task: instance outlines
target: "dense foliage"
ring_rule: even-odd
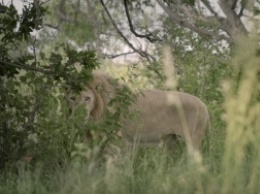
[[[1,120],[0,140],[0,166],[2,170],[7,165],[11,165],[24,157],[41,158],[40,160],[55,160],[65,157],[75,137],[75,129],[70,129],[71,126],[63,126],[63,122],[66,121],[66,110],[60,108],[63,106],[63,95],[65,86],[70,86],[77,90],[90,79],[92,70],[98,67],[97,59],[94,51],[76,51],[73,47],[66,44],[61,44],[56,46],[54,51],[47,56],[37,48],[37,42],[36,35],[32,37],[31,33],[41,28],[41,20],[47,9],[40,6],[36,7],[33,2],[23,8],[22,14],[19,15],[13,5],[8,6],[0,5],[3,12],[0,16],[1,24],[0,26],[1,40],[0,70],[1,74],[1,98],[1,112],[0,116]],[[84,70],[79,74],[74,63],[78,63],[83,66]],[[68,134],[74,134],[73,136]],[[37,14],[38,12],[42,15]]]
[[[118,66],[108,62],[110,73],[128,84],[110,104],[114,108],[112,112],[107,112],[104,121],[97,124],[82,122],[85,115],[85,108],[80,108],[75,116],[70,118],[64,98],[64,94],[67,88],[71,88],[76,92],[80,91],[86,82],[92,79],[92,71],[98,68],[107,69],[100,58],[117,56],[118,51],[122,50],[121,38],[129,45],[131,38],[129,34],[122,38],[123,34],[118,27],[125,28],[125,22],[118,22],[118,26],[113,24],[101,3],[88,1],[79,5],[79,1],[54,1],[44,4],[36,0],[24,3],[23,11],[19,13],[13,4],[7,5],[0,3],[0,193],[152,193],[255,193],[260,189],[259,180],[260,139],[259,124],[260,109],[259,102],[259,48],[257,36],[245,37],[232,40],[233,45],[208,36],[203,36],[195,31],[176,24],[168,17],[160,16],[161,26],[151,33],[147,26],[153,18],[140,19],[143,6],[154,7],[153,1],[107,1],[106,6],[116,21],[121,21],[123,2],[127,3],[129,10],[137,16],[133,21],[140,26],[138,35],[145,34],[154,41],[152,54],[129,46],[142,57],[137,63]],[[211,118],[211,130],[202,149],[203,163],[194,164],[186,156],[185,148],[180,141],[179,151],[173,158],[166,155],[162,147],[148,148],[134,147],[131,153],[123,153],[123,141],[118,134],[120,127],[119,119],[122,115],[132,117],[128,112],[128,107],[136,98],[129,89],[144,88],[169,89],[164,86],[166,78],[162,67],[163,59],[163,52],[165,45],[170,46],[173,59],[169,64],[174,65],[180,76],[177,89],[198,96],[207,104]],[[201,29],[216,29],[215,23],[200,21]],[[193,0],[183,0],[180,4],[195,7],[197,2]],[[162,1],[170,7],[180,5],[175,1]],[[86,131],[90,132],[93,141],[86,141]],[[88,8],[89,17],[83,18],[85,9]],[[241,1],[241,6],[248,5],[247,1]]]

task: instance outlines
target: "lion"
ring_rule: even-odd
[[[130,107],[130,111],[135,111],[139,114],[137,120],[129,120],[122,117],[121,122],[122,127],[121,134],[127,142],[132,144],[137,140],[140,145],[145,144],[152,144],[159,143],[163,140],[169,141],[170,137],[178,136],[184,139],[187,144],[188,145],[195,150],[199,150],[203,140],[209,128],[209,113],[205,104],[198,98],[187,93],[175,91],[147,90],[142,90],[141,94],[137,95],[137,99]],[[95,123],[103,119],[102,118],[109,102],[116,97],[116,91],[124,85],[114,81],[115,79],[102,72],[94,72],[93,76],[93,80],[89,82],[77,96],[73,96],[71,90],[67,91],[66,97],[71,114],[80,106],[82,105],[86,108],[87,114],[85,118],[85,122],[92,119]]]

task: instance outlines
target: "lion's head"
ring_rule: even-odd
[[[83,106],[86,110],[87,114],[86,112],[85,122],[86,122],[90,119],[92,119],[96,121],[100,120],[110,99],[114,98],[116,93],[115,89],[117,84],[116,83],[114,79],[106,74],[105,74],[101,72],[97,71],[93,73],[93,79],[89,82],[86,85],[80,93],[75,93],[72,89],[68,89],[65,96],[71,115],[73,115],[75,111],[76,110],[80,107]]]

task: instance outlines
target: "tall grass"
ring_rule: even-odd
[[[48,170],[40,163],[33,166],[24,162],[17,164],[14,171],[7,169],[5,173],[0,175],[0,194],[27,194],[31,193],[40,194],[51,193],[55,194],[88,193],[171,193],[224,193],[242,193],[257,193],[260,189],[260,95],[260,80],[259,73],[260,67],[259,52],[259,47],[255,38],[240,38],[237,44],[237,49],[233,58],[232,63],[234,67],[234,74],[233,78],[223,82],[223,91],[225,99],[224,107],[225,111],[226,129],[222,129],[221,133],[212,130],[209,137],[210,143],[210,149],[207,149],[208,144],[204,144],[202,155],[203,158],[202,169],[190,162],[185,153],[179,153],[174,157],[170,157],[164,153],[163,148],[138,148],[129,153],[119,153],[115,155],[107,155],[105,162],[97,167],[94,160],[83,161],[73,160],[61,168],[58,164],[55,169]],[[225,132],[226,136],[224,141],[222,134]]]
[[[240,38],[238,41],[238,47],[232,64],[236,66],[235,76],[236,80],[231,80],[224,82],[225,106],[226,111],[227,131],[223,164],[224,176],[222,193],[229,193],[232,191],[236,193],[255,193],[259,187],[259,163],[257,162],[260,158],[260,120],[259,83],[259,75],[260,65],[259,54],[256,53],[259,49],[257,38],[251,38],[249,41],[248,38]]]

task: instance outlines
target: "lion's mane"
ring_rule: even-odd
[[[92,118],[96,121],[100,120],[101,119],[104,112],[108,105],[108,102],[115,97],[117,88],[119,87],[119,85],[115,79],[114,79],[110,76],[104,73],[99,71],[95,71],[93,74],[93,80],[92,80],[86,85],[84,89],[86,90],[90,90],[94,93],[95,99],[95,104],[93,109],[92,109],[90,114]]]

